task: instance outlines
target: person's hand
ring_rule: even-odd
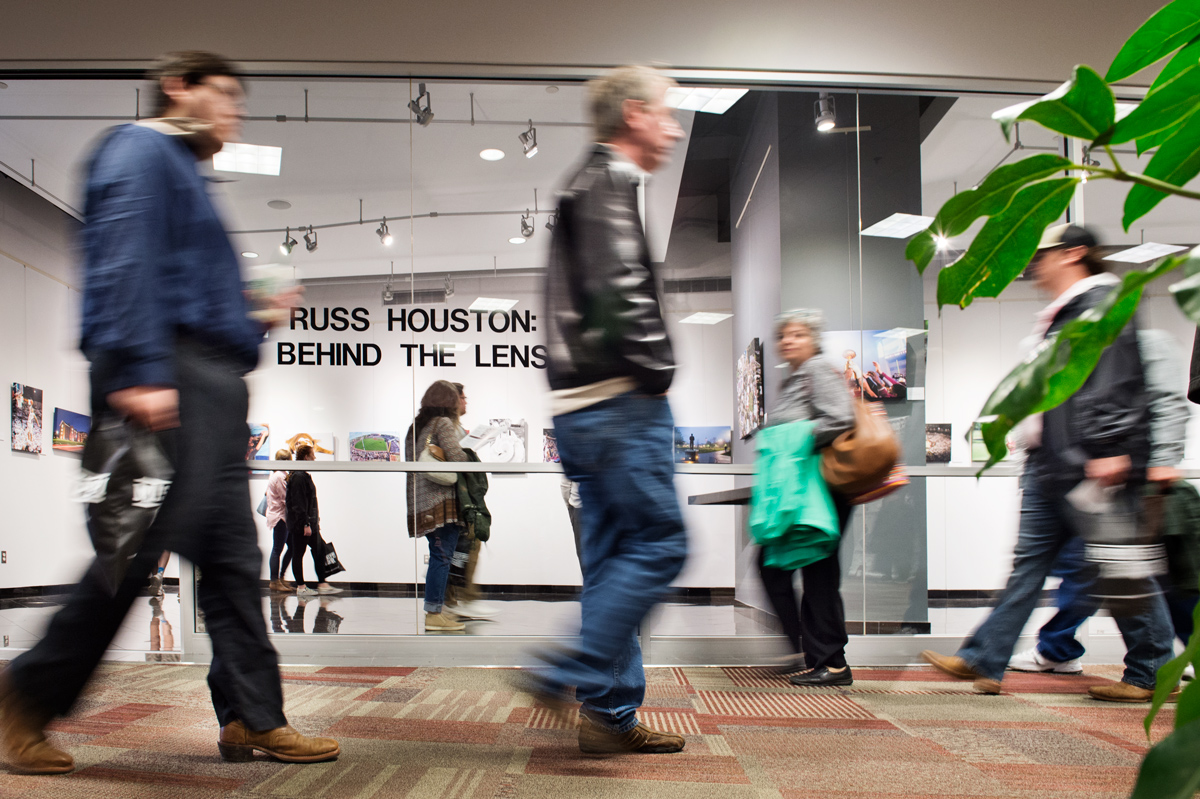
[[[1155,467],[1149,467],[1147,471],[1147,478],[1149,482],[1169,484],[1181,479],[1181,474],[1174,466],[1157,466]]]
[[[138,424],[154,431],[168,430],[179,426],[178,408],[179,404],[178,391],[172,388],[153,386],[136,386],[109,393],[106,397],[106,401],[114,410]]]
[[[304,535],[306,536],[310,536],[312,535],[312,531],[311,526],[307,525],[304,528]]]
[[[1126,480],[1131,467],[1131,462],[1128,455],[1121,455],[1112,457],[1089,460],[1085,465],[1085,473],[1087,478],[1096,480],[1103,486],[1109,487],[1123,484]]]

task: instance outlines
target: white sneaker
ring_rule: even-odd
[[[330,585],[319,585],[317,589],[316,593],[323,595],[337,594],[342,593],[343,589],[337,588]]]
[[[307,585],[299,585],[296,589],[296,595],[301,596],[310,596],[318,594],[318,591],[308,587]]]
[[[453,614],[464,620],[490,620],[499,614],[501,609],[498,605],[477,600],[450,608]]]
[[[1026,672],[1048,672],[1060,674],[1078,674],[1084,672],[1080,659],[1075,659],[1064,662],[1049,660],[1040,654],[1036,646],[1013,656],[1008,665],[1011,670]]]
[[[1181,680],[1186,681],[1195,680],[1195,669],[1193,664],[1188,664],[1182,674]]]

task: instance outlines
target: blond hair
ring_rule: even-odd
[[[625,129],[624,104],[625,100],[635,100],[648,104],[658,101],[663,90],[677,85],[673,80],[653,68],[639,65],[631,65],[614,69],[588,83],[588,99],[590,118],[596,142],[608,142],[615,138]]]

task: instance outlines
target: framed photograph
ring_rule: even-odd
[[[951,436],[951,425],[947,423],[926,424],[926,463],[946,464],[950,462],[952,441]]]
[[[543,462],[550,463],[557,463],[561,462],[558,449],[555,430],[552,428],[547,429],[543,429]]]
[[[822,335],[823,355],[834,364],[843,375],[851,392],[856,399],[865,397],[868,401],[905,401],[908,397],[906,366],[907,356],[907,329],[895,330],[829,331]]]
[[[743,441],[763,426],[765,419],[764,394],[763,355],[762,344],[758,338],[754,338],[737,361],[737,408],[739,436]]]
[[[306,444],[314,449],[316,461],[331,461],[336,460],[336,439],[332,433],[314,434],[307,432],[299,432],[282,439],[283,443],[294,454],[297,448],[302,444]]]
[[[349,432],[349,439],[350,461],[381,461],[398,462],[404,460],[404,448],[403,435],[396,432]]]
[[[727,464],[732,463],[732,432],[729,426],[710,426],[706,427],[674,427],[674,463],[688,463]]]
[[[971,456],[972,462],[984,462],[988,461],[990,456],[983,438],[982,427],[982,423],[976,422],[972,424],[970,440]]]
[[[43,390],[13,382],[11,396],[11,450],[38,454],[42,454]]]
[[[90,431],[90,417],[85,415],[55,407],[54,412],[52,436],[52,446],[53,450],[81,453],[83,449]]]

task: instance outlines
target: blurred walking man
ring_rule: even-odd
[[[1017,640],[1039,600],[1045,580],[1062,548],[1083,532],[1069,494],[1087,479],[1106,489],[1124,486],[1123,499],[1136,498],[1145,482],[1150,452],[1150,411],[1134,319],[1103,354],[1082,388],[1057,408],[1027,420],[1017,429],[1030,451],[1022,480],[1022,504],[1013,571],[996,607],[953,657],[925,650],[921,655],[936,668],[956,678],[975,680],[975,689],[983,693],[1000,693],[1001,681]],[[1039,339],[1049,337],[1102,301],[1119,281],[1104,268],[1095,251],[1096,239],[1089,231],[1071,224],[1048,228],[1030,268],[1039,287],[1055,298],[1038,316],[1036,331]],[[1088,692],[1097,699],[1126,702],[1148,701],[1153,695],[1157,670],[1170,658],[1173,634],[1164,598],[1157,592],[1147,596],[1137,613],[1115,615],[1127,649],[1122,683],[1094,687]]]
[[[549,356],[548,371],[559,452],[566,477],[578,483],[582,509],[582,630],[578,652],[548,656],[554,667],[538,678],[538,694],[551,704],[564,701],[566,686],[575,686],[575,697],[582,702],[579,744],[583,753],[678,752],[685,746],[682,736],[649,730],[635,716],[644,698],[645,680],[637,634],[640,623],[682,568],[686,554],[686,535],[673,481],[673,419],[665,396],[676,368],[638,207],[638,184],[665,163],[684,133],[664,100],[671,82],[648,67],[623,67],[589,84],[589,103],[596,142],[562,196],[553,235],[546,287]]]
[[[92,414],[114,412],[158,433],[165,451],[175,453],[174,478],[162,507],[113,596],[94,563],[38,644],[0,675],[0,751],[13,769],[42,774],[71,772],[74,759],[45,740],[44,727],[54,716],[68,714],[164,549],[177,552],[203,568],[197,596],[214,650],[208,681],[220,728],[218,746],[225,760],[250,760],[255,749],[291,763],[336,759],[340,748],[332,739],[304,737],[287,725],[276,653],[267,637],[258,585],[262,561],[251,511],[246,460],[248,392],[242,377],[256,365],[264,326],[248,318],[237,258],[196,166],[238,137],[245,114],[243,86],[228,62],[209,53],[189,52],[168,56],[157,70],[157,119],[113,129],[101,140],[88,165],[84,233],[85,277],[81,347],[91,362]],[[293,291],[276,299],[281,306],[296,298]]]

